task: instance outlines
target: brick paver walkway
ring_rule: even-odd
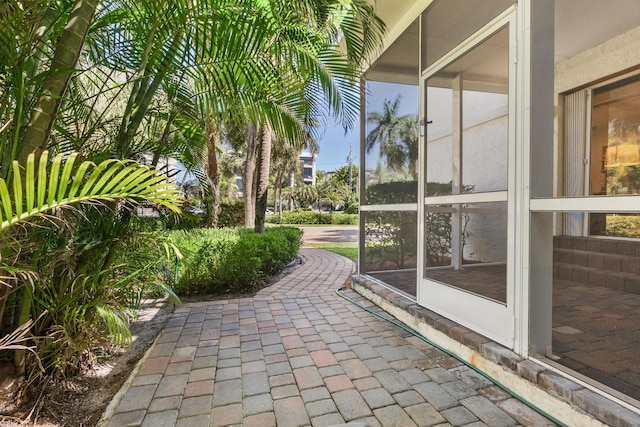
[[[545,426],[551,423],[461,363],[400,328],[378,318],[336,295],[335,290],[341,287],[352,272],[353,264],[347,259],[319,249],[303,249],[301,253],[305,262],[273,285],[250,298],[187,304],[178,307],[108,420],[108,426],[260,426],[329,426],[356,421],[372,426]],[[351,291],[346,291],[351,298],[359,298]]]

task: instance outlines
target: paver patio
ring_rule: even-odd
[[[463,364],[406,331],[371,314],[337,295],[335,291],[347,281],[355,266],[347,259],[323,250],[304,248],[301,253],[304,263],[252,298],[247,298],[186,304],[179,306],[138,370],[115,400],[104,424],[110,426],[272,426],[330,426],[357,421],[372,426],[547,426],[553,424]],[[373,305],[347,289],[346,294],[368,306]]]

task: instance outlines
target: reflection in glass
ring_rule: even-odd
[[[507,202],[490,203],[464,204],[426,206],[425,219],[426,240],[425,245],[425,277],[446,284],[501,302],[506,304],[507,220]]]
[[[591,131],[591,194],[598,195],[640,194],[640,77],[636,77],[593,90],[593,99]]]
[[[363,212],[365,228],[365,247],[362,255],[363,261],[363,272],[372,276],[413,296],[416,296],[416,274],[417,230],[417,212],[397,211],[376,211],[374,212]]]
[[[426,208],[425,215],[425,233],[426,237],[425,244],[425,265],[427,269],[431,267],[446,266],[451,266],[452,242],[452,215],[454,208],[450,205],[441,205],[437,206],[430,206]]]
[[[640,77],[636,76],[594,90],[593,95],[591,119],[591,134],[590,193],[594,195],[617,195],[640,194]],[[640,237],[640,216],[624,214],[612,215],[600,213],[590,215],[590,235],[599,235],[627,237]]]
[[[426,101],[427,105],[426,146],[426,195],[452,195],[453,168],[453,92],[450,87],[438,86],[439,80],[429,79],[427,85]]]
[[[427,195],[456,194],[507,190],[508,135],[509,129],[508,104],[509,54],[508,45],[509,31],[507,26],[429,79],[427,83],[427,183],[426,187]],[[435,188],[439,184],[450,184],[449,191],[442,192],[443,188]]]
[[[380,199],[381,194],[388,193],[391,189],[379,187],[384,184],[417,182],[418,140],[418,87],[413,85],[373,82],[367,82],[365,153],[365,184],[368,191],[365,195],[365,204],[413,203],[417,202],[417,186],[413,184],[413,191],[401,191],[402,198],[397,197],[393,200]]]

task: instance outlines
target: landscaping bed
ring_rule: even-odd
[[[130,327],[133,339],[130,347],[95,348],[87,359],[94,361],[83,366],[80,373],[71,377],[54,381],[46,380],[20,395],[12,393],[10,384],[5,391],[0,377],[0,425],[7,426],[29,425],[42,427],[63,426],[95,426],[113,397],[122,386],[162,329],[173,311],[173,304],[164,300],[145,300],[137,311],[137,317]],[[296,259],[301,243],[302,230],[296,228],[278,227],[260,234],[244,229],[211,229],[169,232],[166,238],[179,249],[183,257],[176,272],[176,292],[186,301],[233,298],[252,294],[279,279],[286,265],[298,265],[290,262]]]

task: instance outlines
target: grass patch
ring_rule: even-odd
[[[357,263],[358,255],[358,251],[357,242],[334,242],[330,243],[309,243],[308,246],[309,246],[326,250],[348,258]]]

